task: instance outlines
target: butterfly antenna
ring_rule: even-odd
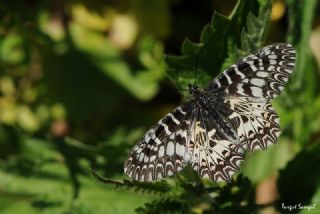
[[[196,86],[197,78],[197,70],[198,66],[198,62],[197,60],[194,66],[195,71],[194,82],[193,86],[195,87]]]

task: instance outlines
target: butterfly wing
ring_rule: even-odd
[[[211,91],[220,91],[231,96],[235,96],[269,99],[275,98],[283,90],[284,86],[288,80],[290,75],[294,69],[295,59],[295,49],[289,44],[280,43],[267,46],[259,50],[254,54],[249,55],[230,67],[221,74],[209,85],[208,90]]]
[[[134,146],[130,153],[124,166],[124,172],[130,177],[135,180],[142,181],[151,181],[158,180],[164,177],[172,175],[182,170],[188,161],[188,153],[187,146],[190,139],[190,124],[191,126],[190,116],[192,113],[192,104],[189,102],[178,107],[163,118],[145,134],[142,140],[140,140],[138,144]]]
[[[295,51],[290,44],[274,44],[265,47],[255,53],[244,58],[225,71],[209,85],[208,90],[211,94],[211,99],[217,96],[222,97],[224,108],[219,109],[221,115],[228,118],[236,133],[243,148],[250,151],[265,149],[271,144],[276,143],[280,133],[279,118],[269,101],[279,95],[285,84],[288,80],[290,75],[294,69],[295,59]]]

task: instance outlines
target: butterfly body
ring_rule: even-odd
[[[245,151],[253,151],[263,149],[267,149],[269,145],[276,143],[280,133],[279,118],[269,101],[279,95],[294,68],[295,52],[290,44],[272,44],[244,58],[226,70],[211,82],[206,89],[200,89],[196,86],[189,84],[190,99],[160,120],[157,124],[150,128],[145,135],[131,151],[125,164],[125,173],[134,180],[143,181],[154,181],[174,174],[180,171],[188,164],[203,177],[216,181],[223,181],[230,180],[232,175],[237,171],[244,158]]]

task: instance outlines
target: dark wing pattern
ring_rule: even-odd
[[[124,171],[128,176],[135,180],[142,181],[152,181],[160,179],[167,176],[173,175],[183,169],[187,163],[188,153],[187,145],[190,138],[191,113],[192,108],[191,103],[187,103],[178,107],[172,112],[168,114],[147,132],[141,141],[136,145],[133,148],[128,156],[126,163],[125,161]]]

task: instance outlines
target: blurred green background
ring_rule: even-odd
[[[44,0],[14,0],[0,2],[0,213],[217,213],[297,213],[320,213],[320,2],[316,0],[301,1],[297,0],[248,0],[244,1],[230,0],[225,1],[213,0],[194,1],[190,0],[93,0],[52,1]],[[183,97],[176,88],[185,88],[186,83],[194,81],[194,61],[199,62],[199,85],[205,86],[210,79],[241,57],[260,47],[275,42],[288,42],[294,45],[297,51],[296,69],[284,93],[272,103],[281,117],[282,134],[278,144],[265,151],[248,154],[241,171],[236,175],[231,183],[214,183],[201,179],[188,169],[178,175],[154,184],[141,184],[129,181],[123,173],[123,164],[130,149],[143,135],[148,128],[182,101]],[[104,185],[92,176],[91,168],[107,179]],[[207,50],[207,54],[197,55],[198,50]],[[213,10],[217,12],[212,18]]]

